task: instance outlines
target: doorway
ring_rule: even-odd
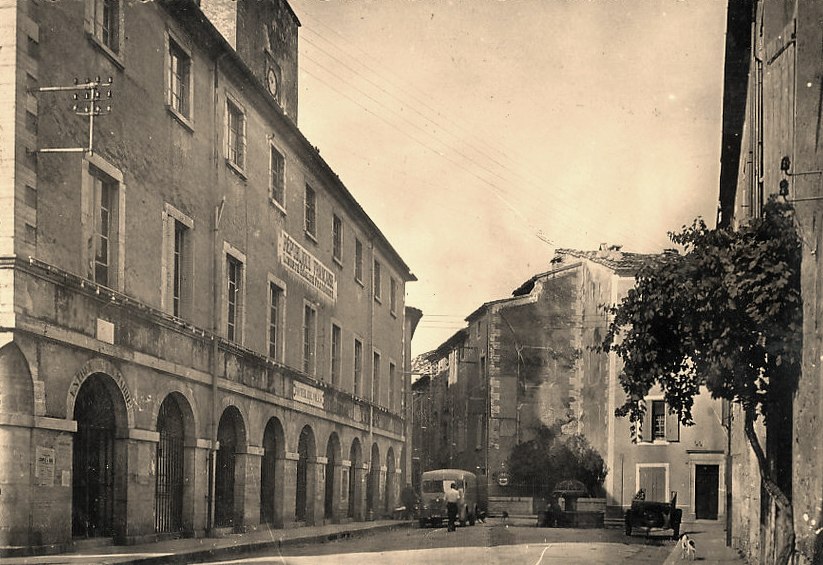
[[[695,513],[697,519],[705,519],[716,520],[718,516],[719,474],[719,465],[696,465],[695,484]]]

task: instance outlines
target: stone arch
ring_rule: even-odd
[[[324,518],[327,520],[337,521],[339,514],[339,502],[340,498],[339,488],[341,472],[341,449],[339,437],[336,432],[332,432],[329,436],[326,447],[325,479],[324,496]]]
[[[369,471],[367,481],[367,512],[370,519],[380,512],[380,473],[381,461],[380,450],[377,442],[373,442],[371,450],[371,455],[369,465]]]
[[[125,409],[125,418],[123,422],[117,421],[118,428],[131,429],[135,428],[134,411],[134,398],[120,370],[108,360],[100,358],[95,358],[86,362],[75,374],[68,388],[66,406],[66,412],[67,418],[73,418],[77,396],[83,383],[91,376],[97,374],[107,375],[112,381],[124,403]]]
[[[158,393],[154,399],[156,401],[151,404],[150,422],[156,426],[162,405],[170,395],[172,395],[183,413],[185,424],[186,441],[187,445],[194,445],[196,439],[206,434],[201,432],[200,416],[197,399],[191,389],[179,382],[168,382],[163,386],[158,388]]]
[[[216,527],[232,527],[237,531],[243,527],[245,477],[244,456],[246,452],[247,439],[244,419],[239,409],[234,405],[229,405],[223,411],[219,420],[217,437],[219,445],[217,452],[217,457],[215,475],[215,517],[214,521]]]
[[[302,429],[299,436],[297,446],[297,458],[295,498],[295,519],[310,524],[315,524],[315,519],[316,479],[317,473],[313,472],[317,463],[315,435],[311,426],[307,424]]]
[[[174,391],[166,395],[160,403],[154,419],[159,438],[156,449],[154,467],[155,471],[154,512],[156,533],[179,534],[193,529],[193,513],[194,491],[192,481],[185,479],[193,474],[196,440],[195,414],[188,400],[182,392]]]
[[[76,537],[118,537],[124,534],[127,522],[128,450],[128,430],[133,424],[133,415],[129,418],[128,395],[124,388],[124,382],[119,373],[115,376],[100,372],[76,375],[74,382],[78,383],[75,390],[70,391],[71,416],[78,423],[73,446],[73,469],[83,469],[82,473],[72,473],[72,534]],[[86,368],[104,367],[111,370],[110,364],[87,364]]]
[[[283,527],[283,501],[286,449],[284,428],[279,418],[272,416],[267,422],[263,434],[262,443],[263,453],[261,458],[260,483],[260,501],[261,523],[265,523],[278,527]]]
[[[390,515],[396,505],[397,495],[397,481],[395,475],[396,465],[396,461],[393,448],[389,447],[386,458],[386,474],[383,511],[385,515]]]
[[[21,349],[13,341],[0,348],[0,388],[3,392],[3,412],[7,414],[21,414],[30,416],[35,414],[35,402],[33,378],[29,363]]]
[[[350,466],[349,470],[348,491],[348,501],[347,516],[356,519],[362,519],[362,497],[363,463],[362,448],[359,438],[355,437],[352,441],[349,453]]]

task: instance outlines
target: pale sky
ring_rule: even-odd
[[[532,275],[547,270],[555,248],[597,249],[600,243],[621,244],[626,251],[653,252],[670,246],[666,234],[702,215],[713,226],[717,206],[721,139],[721,95],[726,1],[713,0],[289,0],[300,21],[299,126],[420,280],[406,286],[406,303],[425,313],[411,346],[414,355],[433,349],[465,324],[464,318],[484,302],[503,298]]]

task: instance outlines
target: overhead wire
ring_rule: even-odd
[[[402,100],[390,92],[383,86],[367,77],[355,69],[350,65],[315,42],[310,39],[303,36],[305,41],[336,61],[359,77],[375,87],[388,96],[404,105],[442,131],[460,141],[465,143],[465,139],[455,134],[431,117],[427,116],[414,105]],[[485,158],[490,160],[503,169],[516,176],[517,176],[541,190],[541,192],[546,188],[542,185],[539,185],[521,172],[517,170],[505,165],[485,151],[482,148],[478,149],[476,145],[467,144],[476,152]],[[368,57],[374,60],[369,54],[355,46],[344,36],[334,29],[327,25],[314,15],[309,15],[310,18],[321,26],[326,28],[336,35],[341,38],[354,49],[364,54]],[[408,88],[403,89],[404,94],[417,101],[441,118],[445,117],[449,121],[465,132],[470,133],[454,121],[445,116],[427,104],[421,101],[410,93]],[[384,84],[392,85],[391,81],[386,80],[382,73],[363,63],[360,58],[352,58],[367,70],[381,78]],[[344,53],[346,51],[325,36],[315,31],[311,28],[306,28],[312,33],[336,49]],[[509,180],[481,165],[461,152],[457,152],[475,165],[479,166],[491,174],[505,181]],[[568,192],[561,189],[553,189],[554,196],[560,195],[565,197]],[[428,135],[435,135],[404,118],[404,121],[423,131]],[[506,153],[497,148],[487,145],[491,150],[495,150],[513,163]],[[534,235],[546,242],[542,230],[538,230]],[[646,240],[647,243],[652,243],[652,240],[641,235],[641,238]],[[373,97],[369,97],[376,102],[386,109],[385,104],[379,103]],[[358,90],[363,91],[355,86],[347,80],[348,83]],[[335,75],[342,80],[346,80],[343,76]],[[489,184],[493,184],[484,179],[480,179]],[[640,234],[633,233],[634,238]],[[441,143],[448,146],[441,140],[437,140]],[[494,185],[499,191],[501,188]]]

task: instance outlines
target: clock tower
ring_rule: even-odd
[[[233,47],[263,85],[269,94],[287,116],[297,123],[298,92],[297,41],[300,22],[286,0],[201,0],[201,9]]]

